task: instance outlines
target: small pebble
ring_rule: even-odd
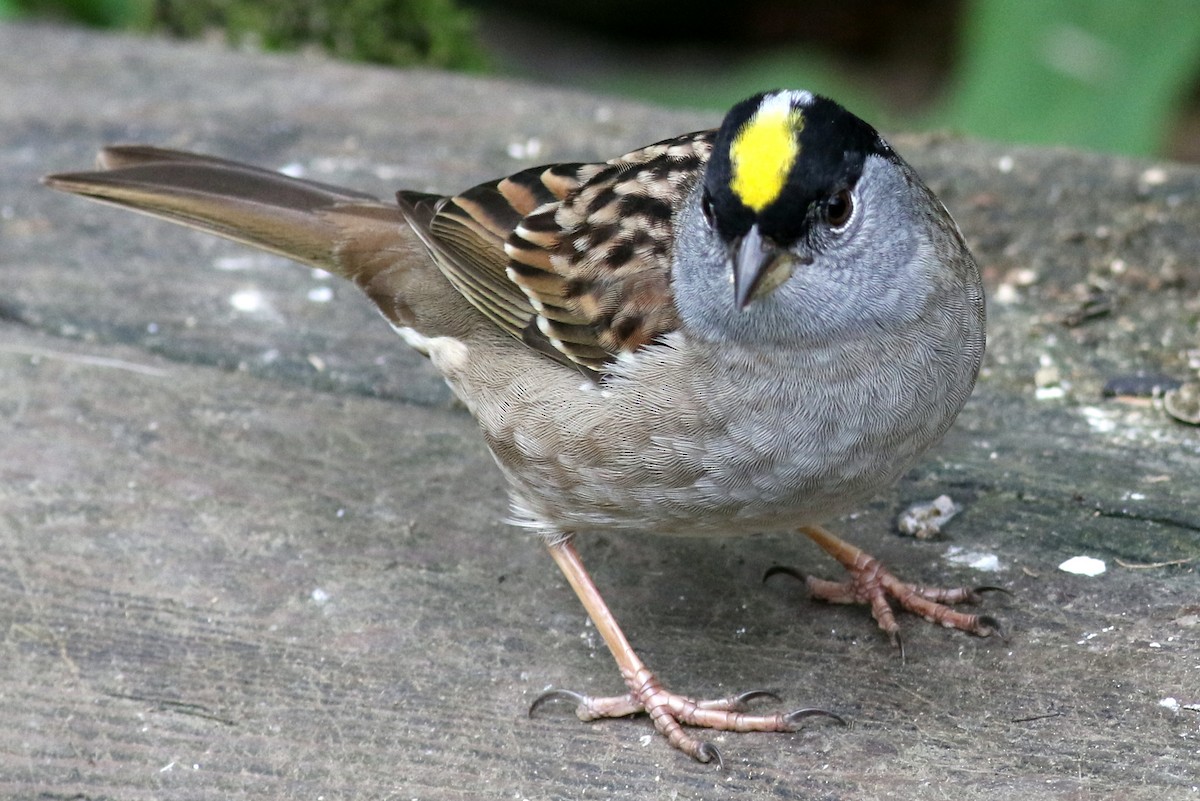
[[[1171,417],[1181,422],[1193,425],[1200,425],[1200,382],[1191,382],[1179,386],[1166,392],[1163,399],[1165,409]]]

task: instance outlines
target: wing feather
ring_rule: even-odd
[[[674,213],[680,201],[697,184],[711,151],[713,132],[707,131],[669,139],[604,163],[561,164],[529,169],[448,198],[405,192],[399,194],[402,210],[451,283],[477,308],[501,328],[556,359],[601,374],[612,361],[672,332],[680,325],[671,287]]]

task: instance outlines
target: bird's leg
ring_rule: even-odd
[[[899,629],[889,599],[894,601],[902,608],[923,617],[930,622],[982,636],[1003,632],[1000,622],[991,616],[962,613],[951,608],[946,604],[977,603],[982,600],[980,593],[1000,589],[993,587],[960,588],[944,589],[905,583],[898,579],[874,557],[831,533],[821,526],[801,526],[801,531],[846,568],[851,577],[843,582],[834,582],[809,576],[804,577],[812,597],[829,602],[845,604],[868,604],[877,623],[895,643],[899,644]]]
[[[568,580],[615,659],[628,690],[625,695],[610,697],[592,697],[568,691],[551,691],[536,699],[530,712],[548,700],[567,700],[576,704],[576,715],[583,720],[623,716],[645,712],[671,745],[701,762],[721,761],[721,755],[714,746],[692,736],[683,729],[684,725],[740,732],[756,731],[789,732],[798,729],[802,720],[813,715],[829,717],[843,723],[838,715],[818,709],[800,709],[789,712],[764,715],[746,714],[747,702],[760,697],[774,697],[770,693],[756,691],[714,700],[702,701],[667,691],[634,651],[584,566],[569,538],[549,546],[550,554]]]

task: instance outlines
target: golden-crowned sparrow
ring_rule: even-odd
[[[883,630],[898,631],[889,600],[941,624],[986,636],[997,627],[993,619],[954,611],[943,604],[977,599],[973,590],[934,590],[901,583],[869,556],[816,525],[857,505],[894,480],[947,430],[972,390],[984,348],[984,301],[977,266],[944,206],[873,128],[828,99],[802,91],[771,91],[733,106],[719,129],[678,136],[602,163],[567,163],[529,169],[448,197],[401,191],[396,203],[223,160],[141,146],[105,148],[98,172],[49,176],[49,186],[180,222],[326,269],[356,282],[407,342],[425,353],[476,419],[510,487],[513,523],[538,531],[614,655],[629,692],[609,699],[566,693],[584,719],[647,712],[672,745],[704,762],[720,755],[680,725],[733,730],[794,730],[813,709],[761,716],[743,710],[753,694],[700,702],[666,690],[634,652],[586,571],[571,540],[577,533],[614,528],[680,535],[725,535],[798,528],[841,562],[852,576],[843,584],[810,579],[812,593],[830,601],[868,603]]]

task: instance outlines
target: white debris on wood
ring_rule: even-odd
[[[947,495],[941,495],[930,502],[914,504],[900,514],[897,520],[897,527],[901,533],[923,540],[936,538],[941,532],[942,527],[961,511],[962,507],[958,505]]]
[[[1058,566],[1059,570],[1073,574],[1094,577],[1103,574],[1107,568],[1104,561],[1088,556],[1075,556],[1063,562]]]

